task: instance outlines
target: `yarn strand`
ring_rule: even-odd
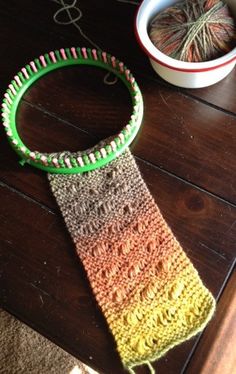
[[[148,361],[146,363],[147,367],[148,366],[150,374],[156,374],[155,370],[151,363]]]
[[[79,22],[83,15],[82,11],[77,3],[77,0],[73,0],[72,3],[68,3],[68,0],[66,2],[63,0],[51,0],[54,2],[62,6],[62,7],[57,10],[54,15],[53,18],[55,22],[56,23],[60,25],[72,25],[78,30],[80,34],[87,42],[98,50],[102,51],[102,48],[90,38],[88,37],[82,29],[78,22]],[[108,85],[112,85],[116,84],[118,80],[116,76],[112,75],[111,73],[107,73],[104,77],[104,84]],[[125,3],[133,5],[138,5],[138,2],[134,1],[126,0],[115,0],[118,2]],[[65,11],[66,12],[69,19],[67,20],[63,20],[59,19],[59,15]],[[76,17],[72,17],[72,11],[77,12],[77,16]]]
[[[102,48],[90,38],[85,34],[78,22],[83,16],[83,15],[82,11],[77,3],[77,0],[73,0],[72,3],[65,2],[64,0],[50,0],[56,3],[61,5],[62,7],[58,9],[55,13],[53,17],[55,23],[62,25],[69,25],[73,24],[74,27],[79,31],[80,35],[94,47],[98,50],[102,50]],[[60,14],[65,11],[67,13],[69,20],[59,20],[58,18],[59,14]],[[134,5],[138,5],[138,2],[134,1],[126,0],[116,0],[116,2],[126,3],[129,4]],[[71,10],[72,12],[72,10],[78,13],[77,17],[72,17]]]
[[[53,0],[51,1],[55,2],[63,7],[56,11],[53,17],[54,21],[58,24],[63,25],[68,25],[73,24],[74,27],[79,31],[80,35],[94,47],[99,50],[102,50],[102,48],[85,34],[82,29],[78,23],[78,22],[83,16],[83,14],[81,10],[77,5],[77,0],[73,0],[71,4],[65,3],[64,0]],[[58,15],[64,11],[66,11],[69,19],[70,20],[64,21],[58,19]],[[74,18],[75,17],[72,17],[71,11],[72,9],[78,13],[78,16]]]

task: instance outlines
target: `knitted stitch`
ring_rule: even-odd
[[[149,191],[129,150],[104,167],[84,174],[69,175],[49,174],[49,181],[70,233],[75,243],[77,252],[84,266],[97,301],[101,308],[115,339],[123,365],[133,373],[132,367],[144,363],[149,363],[165,354],[169,349],[189,338],[204,328],[214,312],[215,302],[213,297],[203,284],[197,272],[174,236],[161,214]]]

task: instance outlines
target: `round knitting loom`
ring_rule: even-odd
[[[42,55],[21,69],[10,83],[4,97],[2,105],[2,111],[3,123],[10,143],[14,149],[22,159],[21,164],[26,162],[35,167],[51,173],[59,173],[66,174],[81,173],[99,168],[111,161],[121,154],[130,144],[138,133],[141,123],[143,115],[143,102],[140,90],[132,74],[124,64],[114,57],[104,52],[93,49],[81,48],[76,48],[75,47],[58,50]],[[105,145],[96,149],[91,152],[83,152],[78,156],[62,154],[56,157],[55,154],[46,154],[36,151],[32,151],[24,144],[17,131],[16,116],[19,103],[26,90],[37,80],[49,72],[62,67],[66,67],[71,65],[90,65],[99,67],[107,70],[113,73],[120,78],[129,90],[132,99],[133,111],[130,120],[126,126]]]

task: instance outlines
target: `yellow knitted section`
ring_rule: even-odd
[[[213,314],[215,307],[215,301],[210,292],[205,288],[198,275],[191,263],[182,251],[178,248],[181,252],[180,258],[184,268],[177,273],[175,268],[171,274],[173,275],[160,278],[154,276],[145,290],[134,297],[132,303],[126,306],[119,313],[111,314],[108,313],[106,317],[117,342],[117,347],[120,354],[126,367],[130,367],[156,360],[165,354],[169,349],[190,338],[203,329]]]

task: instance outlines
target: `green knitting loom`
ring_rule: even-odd
[[[52,173],[80,173],[102,167],[103,166],[118,156],[128,147],[135,137],[140,127],[143,115],[143,102],[141,93],[137,84],[129,69],[121,62],[114,57],[104,52],[83,48],[66,48],[59,51],[51,52],[32,61],[21,70],[14,78],[6,91],[2,106],[2,110],[3,124],[5,127],[8,138],[12,146],[22,159],[23,163],[27,162],[31,165]],[[29,150],[22,141],[17,131],[16,120],[16,115],[19,102],[26,91],[33,83],[46,74],[56,69],[73,65],[81,65],[83,64],[96,66],[107,70],[118,76],[129,89],[133,105],[133,111],[129,123],[123,128],[119,134],[103,147],[97,149],[92,153],[85,153],[77,158],[71,156],[66,158],[61,157],[57,158],[52,156]]]
[[[215,308],[215,301],[212,295],[203,284],[196,270],[169,228],[144,182],[134,159],[128,147],[138,132],[143,114],[143,105],[142,96],[134,78],[125,65],[114,57],[104,52],[82,48],[72,48],[51,52],[32,61],[17,74],[7,90],[2,106],[3,122],[11,145],[21,158],[21,163],[27,163],[48,172],[48,177],[52,191],[60,208],[68,229],[75,244],[77,253],[84,266],[93,292],[112,333],[124,367],[131,373],[135,373],[134,367],[141,364],[147,364],[151,373],[156,373],[151,362],[164,355],[169,349],[191,337],[203,329],[212,316]],[[65,152],[53,154],[44,154],[29,150],[18,135],[16,124],[16,115],[19,102],[28,87],[45,74],[55,69],[76,64],[88,64],[107,69],[119,77],[129,89],[133,104],[133,113],[129,122],[118,135],[101,142],[88,151],[75,153]]]

